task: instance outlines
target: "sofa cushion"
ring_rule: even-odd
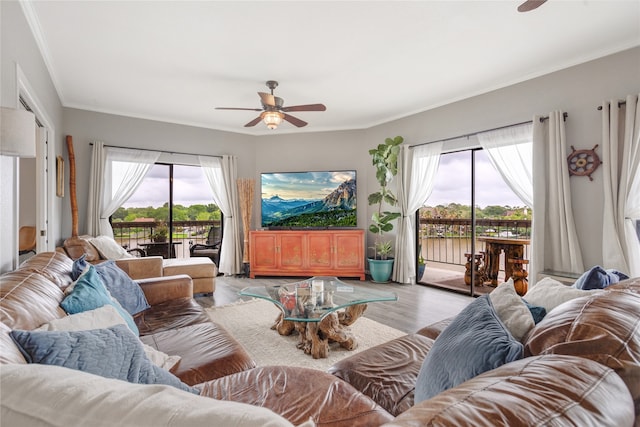
[[[140,337],[142,342],[158,350],[168,354],[179,354],[181,358],[180,362],[172,371],[176,376],[189,385],[194,385],[206,381],[250,369],[256,366],[254,362],[240,343],[236,340],[223,328],[209,321],[209,322],[168,330]]]
[[[505,426],[634,426],[633,403],[623,382],[611,369],[589,360],[567,356],[549,355],[541,357],[530,357],[507,364],[478,376],[417,405],[400,415],[391,423],[384,426]]]
[[[28,363],[34,363],[61,366],[111,378],[119,379],[135,383],[150,384],[164,384],[173,386],[185,391],[199,393],[199,390],[186,386],[170,373],[152,364],[145,354],[142,345],[136,336],[124,325],[117,325],[109,328],[84,331],[25,331],[15,330],[11,332],[11,336],[19,346]]]
[[[122,258],[131,258],[134,256],[129,253],[120,245],[112,238],[108,236],[101,235],[89,239],[89,242],[97,249],[100,254],[102,259],[110,260],[114,260]]]
[[[94,267],[111,296],[114,297],[127,312],[133,316],[150,307],[140,286],[135,282],[121,269],[116,265],[114,261],[108,261],[95,265]],[[72,276],[75,280],[81,275],[84,270],[88,268],[90,264],[85,259],[84,255],[74,262],[72,269]]]
[[[121,316],[114,306],[108,304],[96,309],[66,316],[62,318],[52,320],[36,329],[42,331],[76,331],[108,328],[119,324],[127,326],[126,320]],[[144,350],[146,355],[153,364],[169,371],[180,361],[181,357],[177,355],[170,356],[150,346],[143,344]]]
[[[135,320],[141,335],[146,335],[193,325],[210,323],[211,320],[201,305],[200,305],[191,297],[182,297],[154,304],[150,308],[136,316]]]
[[[294,424],[301,423],[311,418],[317,426],[350,427],[365,427],[378,426],[394,418],[368,397],[360,393],[347,383],[325,372],[312,369],[282,366],[265,366],[227,376],[201,384],[201,395],[223,400],[246,403],[263,407],[280,414]]]
[[[520,341],[529,330],[534,327],[535,323],[531,312],[525,303],[515,290],[513,279],[509,279],[508,281],[501,284],[489,294],[493,306],[498,316],[503,323],[516,340]]]
[[[329,368],[328,372],[344,380],[375,401],[392,415],[398,415],[414,405],[414,392],[419,371],[426,356],[433,344],[434,340],[417,334],[410,334],[376,346],[339,361]]]
[[[609,287],[597,293],[588,292],[584,297],[566,302],[550,313],[530,332],[525,341],[525,355],[556,354],[568,355],[591,359],[611,368],[625,381],[635,401],[637,415],[640,413],[640,279],[633,279]]]
[[[561,304],[572,299],[585,296],[589,292],[601,292],[598,290],[582,290],[571,287],[549,277],[545,277],[530,288],[523,297],[525,301],[532,305],[545,307],[547,314],[556,307]]]
[[[23,262],[20,266],[20,270],[25,271],[32,271],[37,272],[45,277],[57,285],[63,290],[75,280],[71,277],[72,261],[68,256],[63,253],[56,251],[52,252],[42,252],[37,254]]]
[[[85,271],[67,290],[68,293],[59,305],[69,314],[74,314],[98,308],[108,304],[113,305],[127,322],[130,329],[137,335],[140,333],[132,317],[121,307],[117,301],[113,299],[104,285],[93,265],[89,265]]]
[[[11,329],[33,329],[50,320],[62,317],[66,315],[64,311],[59,305],[64,296],[63,292],[60,287],[39,273],[31,271],[18,270],[0,275],[0,320]]]
[[[233,402],[221,401],[184,392],[169,386],[133,384],[55,366],[37,365],[5,365],[0,370],[0,388],[3,425],[54,427],[81,426],[108,427],[117,425],[142,427],[173,426],[207,427],[216,426],[251,427],[257,426],[272,427],[293,427],[290,423],[280,416],[265,408]],[[46,387],[42,387],[43,378],[47,382]]]
[[[465,307],[446,329],[438,337],[426,357],[418,375],[415,392],[415,402],[417,403],[430,398],[446,390],[489,370],[494,369],[506,363],[522,358],[523,354],[523,345],[513,337],[500,320],[492,305],[488,295],[483,295]]]
[[[73,260],[80,258],[82,255],[86,255],[86,260],[92,263],[100,261],[101,259],[100,255],[96,248],[89,242],[92,236],[86,235],[81,235],[83,236],[72,237],[65,240],[63,245],[65,250],[69,257]]]
[[[622,280],[630,278],[625,274],[613,269],[605,269],[598,265],[596,265],[585,272],[579,277],[573,285],[574,288],[586,290],[597,289],[603,289]]]

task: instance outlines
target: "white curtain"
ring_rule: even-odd
[[[533,155],[532,151],[533,123],[524,124],[477,134],[478,140],[488,156],[492,164],[501,175],[505,182],[528,208],[533,208],[533,186],[532,159]]]
[[[230,275],[242,273],[242,241],[239,203],[236,183],[237,173],[237,157],[225,155],[220,158],[199,156],[199,161],[212,190],[214,202],[220,209],[224,215],[224,222],[223,237],[220,251],[219,272]]]
[[[566,160],[568,156],[563,113],[559,111],[553,111],[547,120],[541,120],[541,116],[535,116],[533,122],[533,174],[535,178],[533,192],[533,205],[535,209],[532,222],[532,250],[529,276],[532,283],[536,283],[538,273],[545,270],[564,272],[580,273],[584,271],[583,263],[572,210],[568,168]]]
[[[614,268],[633,277],[640,276],[640,244],[635,224],[640,220],[640,144],[640,109],[638,103],[639,95],[628,95],[625,104],[618,106],[618,101],[603,102],[602,117],[603,132],[602,140],[604,192],[603,233],[602,256],[604,268]],[[624,110],[624,118],[621,117],[621,110]]]
[[[103,142],[94,142],[91,165],[92,171],[90,182],[87,233],[93,236],[105,235],[113,238],[113,231],[109,222],[109,218],[125,201],[129,199],[141,183],[146,174],[160,156],[160,152],[155,151],[130,149],[113,147],[105,147]]]
[[[396,256],[394,264],[393,280],[400,283],[415,283],[416,277],[415,265],[416,261],[415,244],[415,213],[426,202],[432,191],[435,183],[435,178],[438,168],[443,141],[413,147],[401,146],[401,153],[399,157],[398,174],[401,180],[398,186],[397,196],[402,215],[398,223],[398,230],[395,243],[396,251]]]

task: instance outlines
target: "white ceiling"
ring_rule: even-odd
[[[40,46],[63,106],[255,135],[365,128],[509,85],[622,50],[640,45],[640,1],[550,0],[534,11],[523,13],[515,11],[521,1],[100,1],[25,1],[21,3]],[[328,111],[291,113],[310,124],[299,129],[285,122],[273,132],[261,123],[251,129],[242,126],[260,113],[249,111],[219,111],[213,107],[261,107],[257,91],[268,92],[265,80],[278,80],[281,84],[274,92],[289,105],[324,103]]]

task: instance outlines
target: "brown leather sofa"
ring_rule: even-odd
[[[441,425],[446,426],[528,426],[533,425],[640,426],[640,278],[634,278],[609,287],[603,291],[568,301],[550,311],[545,318],[523,337],[525,357],[485,373],[414,406],[414,389],[420,368],[435,340],[452,320],[446,320],[339,361],[329,371],[367,395],[397,418],[389,426]]]
[[[523,338],[525,358],[485,373],[419,404],[413,405],[413,392],[418,371],[435,338],[448,325],[446,321],[359,353],[336,364],[329,373],[308,369],[279,366],[257,367],[241,346],[228,332],[211,321],[204,310],[192,299],[192,283],[188,275],[139,280],[151,308],[136,317],[142,341],[168,354],[179,354],[183,360],[171,371],[184,382],[199,387],[203,396],[268,408],[294,424],[301,424],[311,419],[319,426],[416,426],[420,425],[475,426],[581,425],[622,426],[640,425],[640,279],[630,280],[611,287],[605,292],[572,300],[553,310]],[[0,276],[0,363],[23,364],[27,363],[7,333],[13,329],[31,329],[65,314],[59,306],[64,288],[70,284],[71,260],[61,252],[40,253],[23,264],[18,270]]]
[[[318,426],[374,426],[390,421],[394,418],[368,397],[357,391],[349,384],[328,373],[310,369],[282,367],[258,367],[240,344],[223,328],[213,323],[205,311],[193,298],[192,280],[185,275],[142,279],[138,281],[151,307],[135,317],[142,342],[170,355],[180,355],[182,360],[170,371],[187,384],[196,386],[202,390],[202,396],[266,407],[297,426],[312,418]],[[63,298],[63,290],[72,283],[70,272],[74,262],[61,251],[40,253],[26,261],[17,270],[0,275],[0,364],[25,364],[26,361],[8,334],[13,329],[32,330],[49,321],[66,316],[59,304]]]

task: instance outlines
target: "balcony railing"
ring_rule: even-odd
[[[464,266],[466,258],[463,254],[471,252],[471,230],[472,224],[471,219],[420,218],[419,241],[422,257],[427,261]],[[475,246],[476,252],[485,251],[485,244],[477,239],[478,237],[523,238],[529,239],[531,234],[531,220],[514,220],[476,219],[476,241]],[[525,258],[528,258],[529,245],[525,245]]]
[[[189,258],[189,248],[190,244],[205,244],[210,227],[222,225],[220,220],[207,220],[205,221],[174,221],[173,226],[172,235],[173,251],[169,254],[169,237],[167,237],[166,253],[165,257]],[[134,249],[139,248],[150,254],[158,254],[158,251],[149,251],[153,244],[151,237],[155,232],[159,224],[155,222],[113,222],[112,225],[115,240],[124,247],[128,249]]]

